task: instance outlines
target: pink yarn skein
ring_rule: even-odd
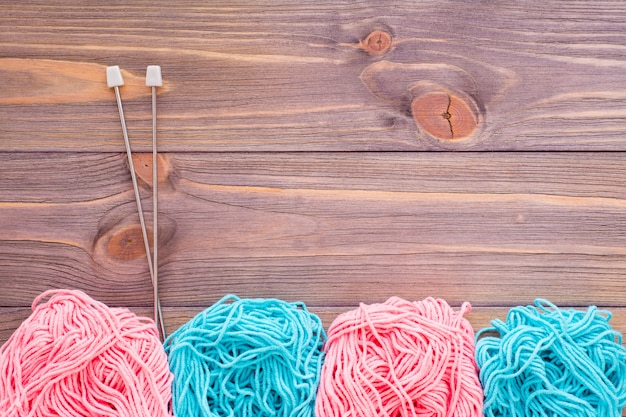
[[[416,302],[410,302],[394,296],[384,303],[361,306],[336,318],[329,329],[325,348],[326,354],[317,395],[316,417],[361,417],[365,416],[408,417],[451,417],[471,417],[482,416],[483,394],[474,357],[474,333],[470,323],[463,317],[472,307],[466,302],[457,313],[443,300],[431,298]]]
[[[160,342],[155,324],[151,320],[138,317],[126,308],[110,308],[79,291],[54,290],[45,292],[35,299],[32,306],[33,312],[20,326],[0,349],[0,415],[6,417],[91,416],[106,417],[162,417],[171,416],[170,408],[172,375],[169,371],[166,355]]]

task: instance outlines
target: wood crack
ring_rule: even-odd
[[[455,136],[454,131],[453,125],[451,120],[452,116],[450,112],[451,103],[452,99],[448,94],[448,104],[446,110],[442,115],[443,118],[446,119],[449,125],[450,133],[450,139],[454,139]]]

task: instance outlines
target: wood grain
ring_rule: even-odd
[[[152,225],[151,100],[144,79],[146,65],[162,65],[165,86],[158,88],[160,289],[169,333],[227,293],[304,301],[328,326],[337,315],[364,303],[381,302],[393,295],[415,300],[435,295],[458,307],[466,300],[474,305],[468,320],[478,330],[513,306],[529,304],[541,296],[563,307],[599,306],[613,311],[612,326],[624,334],[626,325],[626,1],[409,0],[345,2],[247,0],[118,2],[25,0],[2,2],[0,9],[0,277],[0,346],[30,313],[31,300],[49,288],[78,288],[111,306],[128,307],[140,315],[152,316],[151,286],[114,95],[106,85],[105,67],[120,64],[126,84],[120,89],[133,150],[137,174],[149,229]]]
[[[161,64],[166,87],[160,91],[160,142],[163,151],[341,151],[412,150],[626,150],[626,3],[619,1],[533,1],[516,2],[380,0],[375,2],[345,3],[311,1],[205,2],[126,2],[122,4],[67,0],[50,3],[30,2],[3,2],[0,25],[0,75],[5,82],[0,93],[0,151],[121,151],[121,135],[114,97],[104,82],[104,66],[119,64],[130,82],[122,91],[131,138],[138,150],[150,151],[150,91],[138,84],[148,64]],[[426,118],[413,113],[427,94],[444,95],[458,112],[438,111]],[[432,130],[433,117],[438,124],[463,127],[463,136]]]
[[[160,273],[164,307],[203,307],[228,294],[298,299],[319,307],[339,307],[361,302],[376,302],[393,295],[414,299],[437,295],[457,304],[467,299],[477,306],[506,306],[529,302],[540,295],[562,305],[598,304],[626,308],[626,261],[624,153],[374,153],[266,153],[230,154],[212,153],[162,154],[160,197]],[[46,288],[81,288],[104,302],[115,305],[150,306],[150,283],[130,181],[123,154],[50,154],[44,159],[32,153],[3,153],[0,160],[0,307],[25,307]],[[149,159],[137,154],[140,180],[151,171]],[[141,182],[145,208],[149,211],[151,191],[147,182]]]

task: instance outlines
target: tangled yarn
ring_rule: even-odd
[[[90,416],[125,417],[170,416],[168,409],[171,397],[171,378],[165,353],[160,343],[156,327],[152,321],[138,317],[127,309],[108,307],[79,291],[55,290],[45,292],[35,299],[32,306],[33,312],[20,326],[0,349],[0,414],[4,417]]]
[[[516,307],[509,311],[506,322],[497,319],[492,321],[493,328],[482,329],[477,336],[477,360],[485,394],[485,416],[490,417],[553,417],[557,416],[594,417],[620,417],[626,401],[626,350],[622,345],[621,335],[612,329],[608,322],[611,316],[609,312],[599,310],[593,305],[585,311],[561,310],[546,300],[537,299],[534,306]],[[483,333],[497,331],[501,337],[490,336],[480,337]]]
[[[469,323],[462,315],[470,311],[471,306],[466,302],[457,313],[443,300],[430,298],[416,302],[410,302],[393,296],[383,304],[362,305],[357,309],[338,316],[329,328],[326,349],[326,356],[317,397],[316,410],[317,417],[369,417],[374,416],[397,417],[419,416],[428,417],[472,417],[481,416],[483,395],[479,382],[474,357],[474,333]]]
[[[173,388],[173,403],[175,415],[190,417],[242,416],[313,417],[314,402],[323,356],[322,348],[325,335],[320,319],[307,311],[303,303],[289,303],[274,299],[241,299],[231,295],[224,298],[189,321],[166,340],[166,350],[174,377]]]

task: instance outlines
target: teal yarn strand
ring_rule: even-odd
[[[265,417],[313,417],[315,400],[323,358],[323,347],[326,337],[320,318],[308,311],[303,303],[289,303],[275,299],[241,299],[232,295],[228,295],[212,306],[200,313],[167,338],[164,344],[173,376],[173,407],[175,415],[189,417]]]
[[[622,344],[622,336],[609,325],[610,313],[591,305],[586,311],[564,310],[545,300],[537,299],[534,306],[519,306],[510,310],[505,323],[496,319],[491,322],[493,327],[482,329],[476,336],[476,357],[485,396],[484,413],[486,417],[553,417],[562,416],[585,417],[621,417],[623,408],[626,404],[626,349]],[[488,335],[494,332],[499,333],[499,337]]]

